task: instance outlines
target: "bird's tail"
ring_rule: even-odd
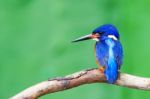
[[[118,77],[118,67],[116,61],[114,59],[110,59],[108,62],[108,65],[105,70],[104,73],[108,82],[108,83],[112,84],[115,83]]]

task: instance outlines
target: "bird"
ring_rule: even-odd
[[[116,82],[118,78],[120,68],[121,68],[123,61],[123,49],[122,45],[120,41],[120,37],[119,33],[117,29],[114,25],[110,24],[106,24],[102,25],[93,30],[92,33],[88,34],[89,35],[83,36],[81,37],[72,41],[73,42],[77,42],[87,40],[93,39],[91,40],[96,40],[95,47],[95,52],[96,60],[99,66],[99,70],[104,73],[105,77],[106,77],[106,81],[110,84],[112,84]]]

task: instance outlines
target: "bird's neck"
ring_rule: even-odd
[[[102,43],[103,47],[104,45],[107,50],[108,50],[109,58],[113,58],[114,57],[113,50],[114,46],[116,45],[116,41],[110,38],[109,38],[102,40],[98,42],[97,43],[98,47],[100,43],[100,46]]]
[[[96,43],[102,43],[110,47],[112,47],[116,44],[114,43],[119,41],[120,40],[116,40],[112,38],[106,37],[108,36],[102,36],[104,37],[100,37],[99,41]]]
[[[109,38],[107,39],[105,39],[105,41],[106,45],[107,45],[111,48],[113,48],[115,45],[115,41],[113,39]]]
[[[119,41],[119,39],[114,35],[102,35],[104,36],[100,36],[99,41],[104,41],[110,39],[114,40],[115,41]]]

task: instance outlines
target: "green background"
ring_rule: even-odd
[[[121,41],[123,45],[124,49],[124,63],[122,67],[121,71],[124,72],[140,76],[149,77],[150,75],[149,69],[150,59],[150,5],[150,0],[0,0],[0,89],[0,99],[6,99],[14,95],[30,86],[47,79],[58,76],[62,76],[73,73],[79,71],[83,69],[97,67],[97,64],[95,63],[94,50],[94,41],[87,41],[79,43],[73,44],[69,42],[76,38],[89,33],[95,28],[103,24],[110,23],[114,24],[118,29],[120,33],[121,37]],[[85,85],[72,89],[65,91],[52,94],[46,95],[39,99],[110,99],[150,99],[150,92],[146,91],[132,89],[104,84],[92,84],[90,85]]]

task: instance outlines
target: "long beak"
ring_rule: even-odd
[[[87,40],[92,39],[94,39],[97,40],[95,39],[99,40],[97,39],[99,36],[94,34],[90,34],[85,36],[84,36],[74,40],[71,42],[77,42]]]

